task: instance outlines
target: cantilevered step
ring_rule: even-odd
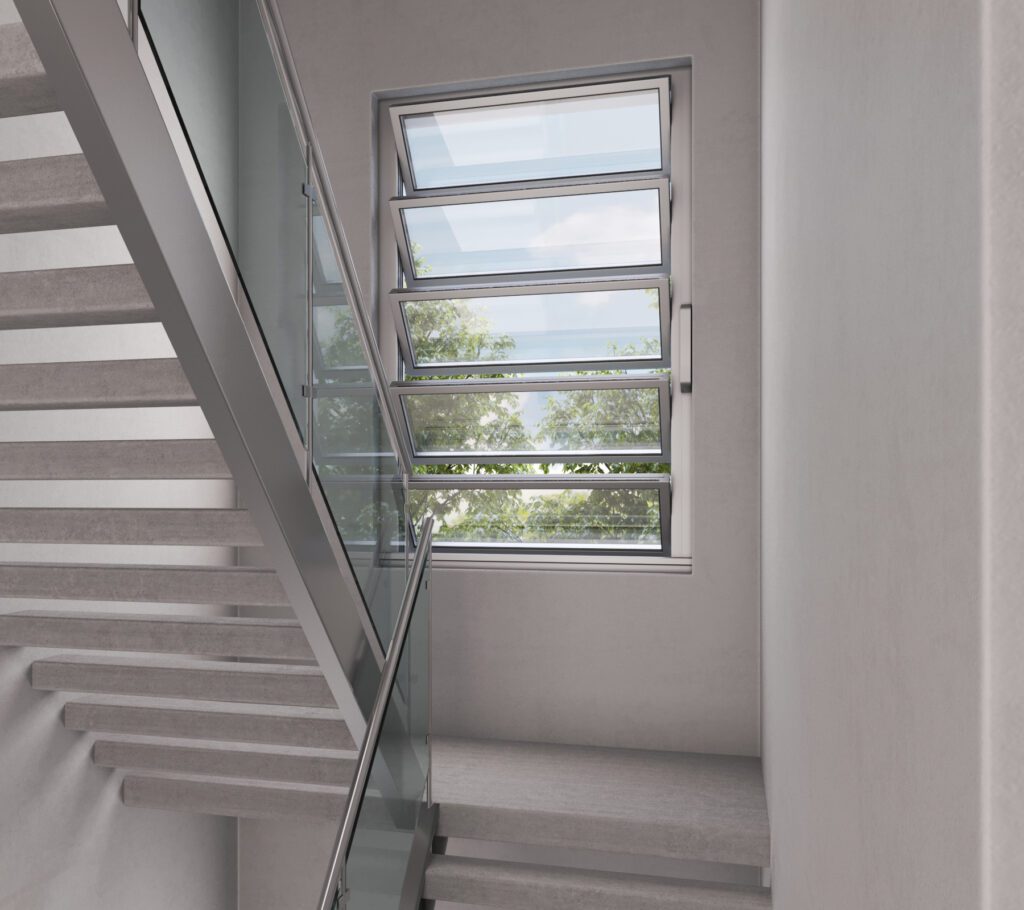
[[[0,365],[0,411],[99,408],[155,407],[193,405],[197,402],[177,359],[160,359]]]
[[[135,651],[187,655],[279,660],[312,660],[313,656],[299,623],[291,620],[232,617],[196,617],[179,614],[170,615],[66,612],[59,611],[25,611],[0,615],[0,645],[9,646],[85,650]]]
[[[760,760],[754,758],[454,739],[432,737],[433,798],[440,805],[439,834],[445,836],[575,848],[767,867],[770,863],[768,819]]]
[[[156,314],[134,265],[130,264],[49,270],[0,273],[0,329],[11,329],[148,322],[157,321]]]
[[[215,441],[203,439],[183,440],[16,442],[0,443],[0,480],[53,480],[62,479],[85,480],[124,479],[230,479],[231,475]]]
[[[161,658],[119,658],[90,654],[86,655],[61,655],[35,661],[31,668],[31,685],[37,690],[82,692],[242,703],[330,708],[336,705],[321,671],[316,666]]]
[[[424,879],[424,899],[513,910],[566,910],[577,907],[589,910],[763,910],[771,909],[770,891],[764,888],[716,884],[627,874],[612,873],[447,856],[434,856],[430,860]]]
[[[57,600],[208,604],[247,606],[289,606],[288,600],[273,570],[249,567],[173,566],[126,566],[28,563],[0,563],[0,597]]]
[[[232,509],[182,509],[31,508],[0,508],[0,542],[76,544],[113,544],[256,547],[261,545],[261,539],[247,511]]]
[[[26,30],[19,22],[0,26],[0,117],[9,117],[56,111],[59,107],[57,100],[50,88],[44,70]]]
[[[67,729],[100,733],[288,746],[346,751],[355,749],[354,740],[339,711],[327,709],[245,705],[206,704],[198,702],[174,702],[160,699],[91,697],[66,702],[64,709],[64,724]]]
[[[132,807],[165,809],[204,814],[252,818],[309,818],[337,820],[344,811],[347,790],[342,788],[289,784],[268,784],[256,781],[241,783],[231,780],[133,775],[124,778],[122,794],[125,805]]]
[[[108,225],[114,223],[99,188],[83,155],[78,154],[0,162],[0,233],[26,232]]]
[[[314,750],[279,746],[257,747],[250,744],[204,743],[199,744],[181,740],[101,740],[95,743],[93,753],[94,762],[99,766],[139,772],[153,772],[189,776],[206,776],[287,782],[323,786],[346,787],[350,784],[355,766],[355,754],[326,750]]]

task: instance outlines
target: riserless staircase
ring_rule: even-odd
[[[31,685],[40,692],[65,692],[64,726],[94,735],[94,763],[124,772],[123,799],[129,805],[244,816],[338,816],[352,768],[354,743],[274,569],[251,566],[124,564],[54,561],[0,563],[0,596],[6,601],[39,601],[44,608],[0,613],[0,645],[32,649]],[[21,505],[0,508],[0,544],[34,544],[79,552],[88,547],[224,548],[254,553],[263,543],[250,513],[240,508],[71,508]],[[202,438],[23,441],[0,442],[0,482],[227,480],[232,477],[215,440]],[[131,409],[194,406],[198,401],[177,359],[166,358],[0,365],[0,410],[24,412],[81,409],[123,409],[126,424],[132,425]],[[156,322],[158,318],[133,264],[0,273],[0,330],[49,329]],[[108,226],[114,223],[84,156],[79,154],[0,162],[0,233],[9,234]],[[0,118],[56,112],[57,103],[25,29],[19,24],[0,25]],[[287,619],[197,614],[226,606],[243,615],[248,610],[277,611]]]

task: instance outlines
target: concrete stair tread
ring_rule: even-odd
[[[759,758],[470,740],[436,737],[432,741],[433,797],[440,805],[439,834],[446,836],[536,844],[768,867],[770,860],[767,810]]]
[[[22,116],[59,110],[59,104],[48,83],[45,72],[27,32],[21,23],[10,23],[0,26],[0,117]]]
[[[356,748],[352,735],[338,710],[287,706],[229,704],[179,699],[91,695],[67,701],[64,710],[64,725],[69,729],[105,734],[198,740],[208,742],[230,742],[351,750]]]
[[[231,743],[202,743],[181,739],[102,739],[94,742],[93,761],[100,767],[119,768],[136,772],[154,772],[162,774],[278,781],[323,786],[348,787],[354,772],[356,755],[352,752],[333,750]]]
[[[100,190],[83,155],[75,154],[0,162],[0,233],[24,232],[110,225],[113,221]]]
[[[312,660],[313,656],[299,623],[295,620],[236,617],[212,617],[169,614],[28,610],[0,615],[0,646],[109,650],[289,660]]]
[[[0,329],[13,329],[150,322],[157,321],[156,313],[134,265],[129,264],[0,273]]]
[[[588,910],[720,910],[770,910],[771,900],[769,889],[614,873],[448,856],[435,856],[430,859],[424,879],[424,899],[513,910],[573,910],[584,907]]]
[[[178,361],[172,358],[157,359],[14,364],[0,365],[0,410],[28,410],[184,406],[196,405],[196,399]]]
[[[40,690],[87,692],[262,704],[278,704],[314,707],[333,707],[335,703],[319,667],[304,665],[256,663],[167,657],[153,658],[119,657],[100,654],[59,654],[34,661],[31,670],[32,687]]]
[[[215,441],[210,439],[189,440],[116,440],[37,442],[0,442],[0,480],[63,479],[97,480],[102,479],[229,479],[231,475]]]
[[[338,820],[344,810],[348,789],[291,783],[271,783],[255,780],[222,779],[186,776],[163,776],[127,774],[122,785],[122,801],[129,807],[159,809],[235,817],[258,818],[312,818]]]
[[[259,534],[248,512],[240,509],[194,508],[47,508],[0,508],[0,542],[34,543],[257,547],[262,545]]]
[[[0,563],[0,597],[55,600],[137,602],[286,607],[289,603],[275,573],[269,569],[235,566],[167,566],[22,563]]]

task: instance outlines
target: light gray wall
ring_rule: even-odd
[[[0,906],[4,910],[46,910],[70,904],[81,910],[137,910],[140,906],[172,910],[221,910],[234,905],[236,889],[235,820],[124,808],[120,799],[121,773],[95,767],[91,759],[92,737],[63,729],[61,715],[65,694],[33,691],[27,678],[31,662],[45,651],[0,648]],[[198,408],[0,413],[0,440],[39,440],[209,437],[209,430]],[[221,481],[49,482],[0,482],[0,506],[221,507],[234,504],[233,484]],[[0,332],[0,363],[9,363],[174,356],[161,325],[132,325]],[[114,227],[0,236],[0,272],[129,262],[129,257]],[[0,561],[38,561],[219,564],[234,560],[230,549],[8,545],[0,546]],[[78,151],[65,119],[59,114],[0,121],[0,160]],[[56,609],[205,612],[203,607],[2,600],[0,610]]]
[[[752,0],[650,0],[626,4],[618,0],[517,0],[508,3],[444,0],[425,4],[408,0],[283,0],[281,7],[364,289],[370,292],[375,224],[373,93],[693,56],[694,347],[697,352],[694,401],[694,575],[437,569],[434,597],[434,729],[458,735],[754,754],[759,750],[758,579],[758,131],[759,77],[758,4]],[[701,358],[702,344],[719,346],[722,356]]]
[[[1016,679],[1016,709],[1008,696],[997,703],[1004,769],[1012,759],[1020,802],[1021,504],[1020,79],[1005,99],[1016,105],[1017,128],[1002,135],[1004,176],[1014,181],[1016,233],[1001,237],[1004,260],[1016,259],[1016,295],[1002,285],[999,312],[1009,334],[993,341],[1016,382],[999,387],[1006,420],[993,453],[1003,474],[996,482],[985,463],[989,400],[985,292],[990,257],[983,244],[983,189],[987,180],[983,128],[983,1],[955,0],[939,3],[881,0],[766,0],[764,12],[763,414],[765,751],[772,828],[774,901],[778,910],[1020,907],[1021,883],[987,905],[982,899],[983,866],[1013,854],[1020,872],[1020,827],[997,856],[984,838],[986,678],[986,481],[1000,487],[989,495],[1006,524],[992,540],[1003,571],[1002,629],[1017,639],[995,643],[1006,683]],[[1005,16],[1016,5],[1016,63],[1020,66],[1020,4],[1004,3]]]
[[[987,630],[989,704],[986,713],[987,770],[985,795],[990,825],[985,846],[991,910],[1018,906],[1024,894],[1024,647],[1024,367],[1024,173],[1021,166],[1024,143],[1024,5],[1017,0],[992,0],[986,11],[983,47],[986,54],[984,97],[986,176],[984,183],[986,228],[989,245],[986,281],[988,369],[987,376],[986,477],[988,605]]]

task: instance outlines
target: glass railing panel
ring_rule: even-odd
[[[355,832],[346,864],[346,883],[349,893],[347,910],[398,910],[420,811],[423,807],[428,769],[427,742],[427,714],[426,635],[428,576],[427,572],[421,583],[409,631],[384,719],[381,736],[372,764],[367,791],[360,808]]]
[[[306,435],[303,387],[306,372],[307,202],[302,190],[307,178],[305,149],[297,137],[256,2],[247,0],[141,0],[141,16],[222,229],[233,254],[240,277],[300,431]]]
[[[313,373],[315,394],[313,411],[312,458],[328,504],[341,535],[380,641],[390,641],[406,580],[405,554],[405,496],[398,463],[390,444],[379,399],[368,368],[347,295],[329,243],[321,214],[313,212]]]
[[[385,392],[374,383],[366,342],[353,316],[353,306],[329,227],[318,207],[316,178],[309,175],[306,142],[301,138],[257,0],[141,0],[141,20],[160,67],[254,315],[310,457],[311,485],[319,484],[341,538],[352,570],[383,647],[389,643],[405,583],[407,524],[401,471],[382,410]]]

